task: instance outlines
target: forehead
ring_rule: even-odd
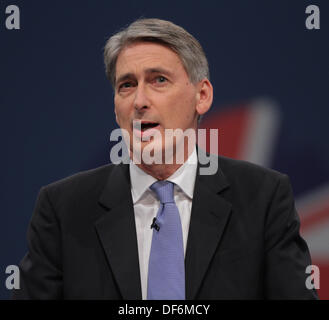
[[[166,46],[158,43],[148,42],[138,42],[129,45],[122,49],[118,57],[116,65],[116,76],[122,73],[129,72],[133,72],[139,70],[137,69],[163,67],[172,70],[179,70],[184,69],[183,65],[180,58],[173,50]]]

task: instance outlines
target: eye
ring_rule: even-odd
[[[159,76],[155,78],[155,81],[158,83],[164,83],[168,80],[163,76]]]
[[[126,82],[122,84],[118,87],[121,88],[126,88],[131,87],[131,83],[127,82]]]
[[[118,87],[118,91],[124,90],[129,88],[133,86],[133,83],[131,82],[125,82],[121,83]]]
[[[156,78],[158,82],[163,83],[161,82],[166,82],[167,80],[165,77],[161,76],[160,76]]]

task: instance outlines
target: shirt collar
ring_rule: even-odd
[[[170,181],[177,185],[190,199],[193,199],[193,195],[196,175],[197,167],[197,158],[196,147],[193,151],[189,157],[187,161],[180,167],[169,177],[166,180]],[[130,174],[131,184],[133,203],[135,204],[143,195],[149,188],[153,183],[157,181],[154,177],[146,173],[131,161],[130,162]]]

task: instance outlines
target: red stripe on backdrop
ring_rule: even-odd
[[[204,119],[201,124],[200,128],[206,128],[219,129],[219,134],[218,149],[220,154],[232,158],[239,159],[240,155],[240,151],[244,142],[245,133],[247,128],[249,115],[249,110],[245,106],[241,106],[236,108],[217,112],[211,114],[210,117]],[[206,149],[209,153],[209,136],[207,133],[207,147]]]
[[[301,220],[301,230],[302,234],[304,232],[311,227],[312,227],[317,224],[321,224],[324,220],[328,221],[329,219],[329,203],[328,203],[326,204],[325,204],[320,208],[316,210],[312,210],[312,214],[304,213],[301,210],[300,214],[303,218]]]

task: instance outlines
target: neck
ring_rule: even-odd
[[[171,176],[177,169],[183,165],[181,164],[167,164],[169,165],[163,164],[155,164],[149,165],[141,163],[136,165],[145,172],[153,177],[158,180],[164,180]]]
[[[136,164],[137,166],[145,172],[153,177],[158,180],[164,180],[171,176],[174,172],[178,170],[188,159],[194,150],[193,148],[191,152],[188,152],[187,147],[184,151],[184,161],[183,163],[179,163],[175,162],[176,158],[174,155],[173,160],[174,160],[172,164],[166,164],[165,162],[161,164],[148,164],[144,163]]]

